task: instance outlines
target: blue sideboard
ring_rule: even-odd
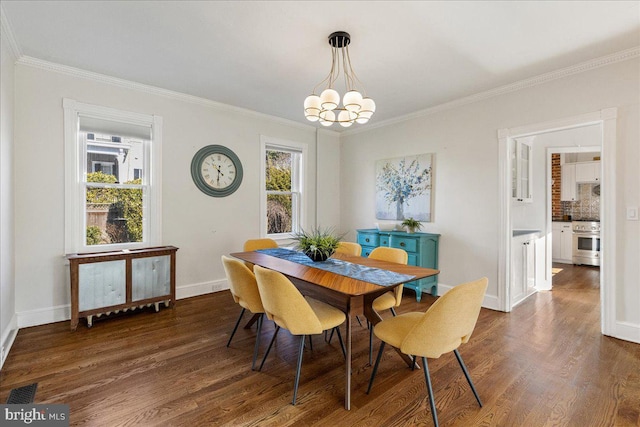
[[[357,232],[357,241],[362,247],[362,256],[368,257],[372,250],[377,247],[382,246],[403,249],[408,253],[408,264],[427,268],[438,269],[438,262],[439,234],[421,233],[409,233],[397,231],[380,231],[376,229],[359,229]],[[422,292],[430,290],[431,295],[437,296],[437,275],[404,284],[404,286],[414,290],[416,293],[416,300],[420,302]]]

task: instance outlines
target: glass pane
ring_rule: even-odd
[[[138,188],[133,189],[127,188],[98,188],[87,185],[86,196],[86,246],[96,245],[135,242],[141,242],[143,238],[142,208],[143,204],[143,190]]]
[[[266,190],[281,191],[292,191],[292,153],[272,150],[266,150]]]
[[[92,132],[81,132],[80,136],[86,143],[86,169],[88,182],[112,182],[125,183],[144,177],[144,161],[143,140],[119,135],[112,132],[108,133]],[[101,173],[110,177],[114,181],[93,180],[92,174]]]
[[[140,258],[132,260],[132,300],[136,301],[156,297],[170,295],[170,255],[164,256]]]
[[[267,234],[289,233],[292,232],[293,227],[292,206],[292,195],[277,195],[269,194],[267,197]]]
[[[125,260],[112,261],[93,263],[81,264],[78,271],[79,277],[79,310],[83,311],[101,307],[107,307],[125,303],[126,299],[126,287]]]

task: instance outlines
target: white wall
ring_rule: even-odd
[[[640,205],[639,146],[639,127],[640,60],[633,59],[584,72],[473,103],[342,137],[342,225],[344,229],[371,227],[374,221],[374,162],[379,159],[422,153],[435,153],[434,192],[434,221],[425,227],[425,231],[440,233],[440,284],[451,286],[486,275],[490,282],[484,305],[497,307],[499,200],[497,130],[550,121],[592,112],[611,107],[618,107],[616,207],[618,270],[616,289],[616,305],[617,321],[626,323],[640,335],[640,257],[638,221],[625,221],[625,206]]]
[[[14,118],[14,64],[15,58],[6,41],[4,32],[0,38],[1,49],[0,54],[1,69],[0,78],[0,208],[0,346],[6,350],[0,356],[0,368],[3,363],[16,332],[15,301],[14,250],[14,197],[13,182]]]
[[[25,65],[16,65],[15,184],[16,241],[15,248],[16,276],[16,309],[20,327],[60,320],[69,318],[69,293],[68,268],[64,256],[64,217],[63,98],[136,112],[163,116],[162,179],[162,216],[163,244],[177,246],[177,291],[179,298],[227,288],[219,256],[241,250],[245,240],[259,236],[259,208],[260,134],[307,144],[309,148],[306,224],[311,226],[316,219],[315,206],[316,133],[314,128],[206,102],[190,102],[181,97],[170,97],[108,84]],[[225,198],[214,198],[201,193],[193,183],[190,173],[191,159],[198,149],[209,144],[222,144],[233,150],[241,160],[244,172],[243,183],[235,193]],[[321,165],[320,171],[334,168],[339,156],[335,134],[325,131],[319,135],[320,143],[318,157],[330,165]],[[317,215],[318,223],[333,223],[339,219],[339,205],[323,204]],[[339,192],[337,177],[321,181],[319,192],[323,198]]]

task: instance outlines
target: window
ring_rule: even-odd
[[[306,146],[289,141],[275,140],[271,138],[262,137],[263,196],[262,201],[262,234],[272,238],[288,238],[302,227],[302,216],[304,201],[303,183]]]
[[[132,248],[160,244],[160,178],[159,174],[161,139],[161,117],[126,112],[64,99],[65,134],[65,253]]]

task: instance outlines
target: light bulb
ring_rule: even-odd
[[[333,89],[328,88],[323,91],[320,96],[321,102],[321,108],[324,110],[331,110],[335,109],[338,105],[340,101],[340,96],[338,92]]]
[[[360,111],[363,98],[359,92],[355,90],[351,90],[344,95],[343,100],[343,104],[346,110],[356,112]]]
[[[329,110],[325,110],[321,111],[319,116],[320,124],[324,126],[331,126],[335,121],[336,116],[334,112]]]
[[[364,111],[372,113],[376,111],[376,106],[374,101],[370,98],[367,97],[362,99],[361,108],[360,112]]]
[[[344,127],[348,127],[352,125],[353,123],[354,117],[356,114],[347,110],[343,110],[339,113],[338,117],[338,121],[340,125]]]

